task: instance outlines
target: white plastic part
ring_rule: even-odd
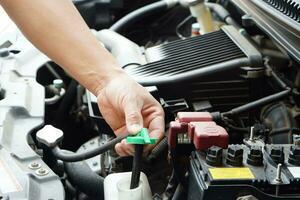
[[[130,180],[127,178],[125,178],[118,181],[120,182],[117,183],[118,195],[118,199],[124,199],[139,200],[143,199],[143,193],[142,195],[143,189],[143,184],[141,180],[138,187],[134,189],[130,189]]]
[[[49,147],[55,147],[63,138],[63,132],[59,129],[56,128],[51,125],[45,125],[43,128],[38,131],[37,130],[36,138],[38,141],[44,144]]]
[[[104,181],[104,199],[107,200],[152,200],[152,195],[149,184],[147,178],[145,174],[141,172],[140,181],[139,187],[138,187],[134,189],[130,189],[131,173],[132,172],[127,172],[123,173],[119,173],[111,174],[106,177]]]
[[[212,16],[210,11],[208,7],[203,3],[199,3],[193,6],[190,6],[190,10],[193,17],[194,16],[197,20],[200,26],[200,33],[203,34],[208,33],[214,31],[216,29],[214,21],[212,20]]]

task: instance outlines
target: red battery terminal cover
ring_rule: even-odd
[[[178,112],[177,115],[177,120],[182,123],[198,122],[209,121],[213,121],[213,119],[212,115],[208,112]]]
[[[207,149],[212,146],[217,146],[223,148],[227,148],[228,144],[229,137],[227,132],[223,127],[219,126],[214,122],[190,122],[188,126],[188,133],[190,137],[190,138],[193,142],[196,149],[199,150],[203,150]]]
[[[175,149],[177,144],[177,135],[179,134],[186,133],[190,139],[194,144],[196,149],[203,150],[215,145],[223,148],[227,148],[228,144],[228,134],[225,129],[217,125],[213,120],[212,115],[208,112],[178,112],[176,120],[170,123],[169,134],[168,142],[171,149]]]

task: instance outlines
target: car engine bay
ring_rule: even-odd
[[[113,147],[125,137],[116,137],[100,113],[95,96],[75,80],[59,66],[33,46],[9,19],[0,30],[0,200],[24,199],[29,200],[44,199],[48,200],[131,199],[179,200],[234,199],[239,200],[300,199],[300,7],[300,0],[178,0],[145,1],[135,0],[72,0],[96,37],[113,55],[121,68],[147,89],[162,106],[165,113],[165,136],[160,140],[149,154],[139,158],[118,156]],[[129,177],[134,167],[141,170],[141,183],[146,187],[131,194],[119,190],[121,177]],[[145,138],[146,144],[152,142],[152,138]]]

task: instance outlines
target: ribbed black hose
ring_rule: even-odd
[[[76,162],[72,163],[64,163],[65,170],[68,176],[68,178],[72,184],[74,186],[79,190],[86,194],[87,195],[94,198],[98,200],[104,200],[104,188],[103,183],[104,179],[100,176],[91,170],[89,166],[84,162]]]
[[[143,146],[145,145],[136,144],[135,147],[135,151],[133,160],[132,173],[131,178],[130,189],[134,189],[138,187],[139,185],[140,177],[141,167],[143,151]]]
[[[76,162],[88,159],[103,153],[113,148],[117,143],[122,142],[120,141],[126,137],[124,136],[120,137],[118,137],[113,139],[102,145],[96,148],[86,152],[78,153],[74,153],[66,152],[65,150],[61,150],[57,145],[56,147],[52,149],[53,155],[58,159],[67,162]]]
[[[168,146],[168,142],[167,137],[164,137],[152,150],[150,154],[148,156],[146,161],[149,162],[151,162],[156,159],[159,155],[166,150],[167,150]]]
[[[112,30],[116,32],[119,32],[126,27],[130,26],[131,25],[137,21],[142,19],[143,18],[148,16],[168,9],[168,5],[167,2],[162,0],[145,6],[131,12],[120,19],[114,24],[110,27],[110,30]]]

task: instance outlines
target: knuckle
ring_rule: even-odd
[[[140,116],[139,118],[140,113],[138,111],[134,111],[132,112],[127,115],[127,119],[130,121],[139,121]]]

